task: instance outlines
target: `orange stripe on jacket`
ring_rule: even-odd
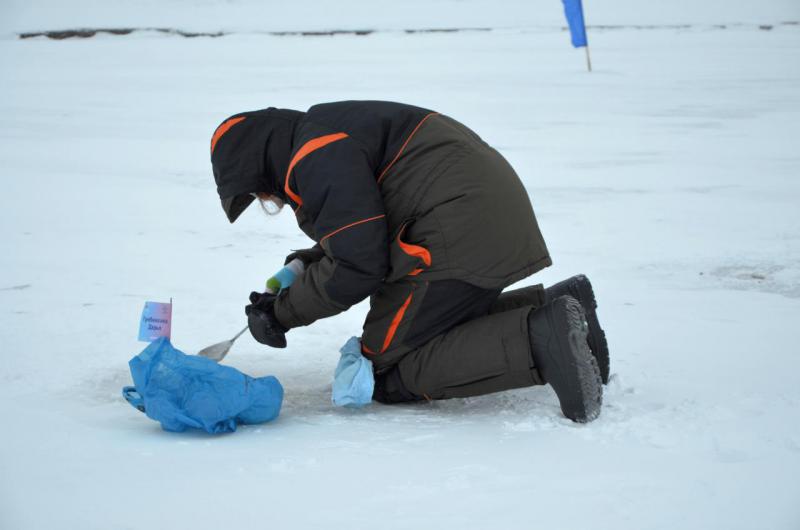
[[[429,118],[438,114],[439,113],[430,113],[423,118],[417,125],[403,144],[398,152],[393,159],[384,169],[378,177],[377,181],[379,184],[388,171],[398,159],[414,135],[424,122]]]
[[[325,146],[331,143],[348,137],[347,133],[335,133],[315,138],[305,143],[295,154],[291,160],[286,174],[284,190],[287,196],[291,198],[294,202],[298,204],[298,209],[303,203],[301,197],[293,192],[290,188],[289,183],[289,179],[292,171],[296,164],[300,162],[303,158],[312,152]]]
[[[211,153],[213,154],[215,148],[217,143],[222,136],[232,127],[243,120],[247,117],[239,117],[237,118],[232,118],[222,123],[215,131],[212,137],[211,142]]]
[[[388,331],[383,343],[380,353],[386,352],[403,318],[406,311],[412,300],[413,294],[412,292],[407,298],[404,303],[395,315],[391,323]]]
[[[421,258],[426,266],[429,267],[431,266],[432,260],[430,252],[424,247],[403,242],[398,235],[397,241],[401,249],[407,254],[416,257]]]
[[[333,231],[320,239],[319,243],[322,244],[325,240],[342,231],[360,224],[383,218],[385,217],[385,214],[365,219],[351,223]]]

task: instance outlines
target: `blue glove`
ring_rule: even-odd
[[[343,406],[357,408],[371,403],[374,387],[374,379],[372,367],[372,363],[361,354],[361,344],[358,337],[351,337],[348,341],[340,350],[341,356],[335,371],[332,389],[332,401],[335,406]]]

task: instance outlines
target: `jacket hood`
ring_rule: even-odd
[[[305,113],[286,109],[267,108],[263,110],[244,112],[231,116],[216,128],[211,140],[211,161],[218,194],[230,223],[234,222],[253,200],[251,193],[262,192],[283,196],[283,191],[280,184],[287,170],[292,150],[292,139],[295,127]]]

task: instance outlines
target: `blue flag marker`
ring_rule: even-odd
[[[582,0],[562,0],[564,5],[565,14],[571,34],[572,45],[577,48],[587,46],[588,42],[585,27],[582,4]]]
[[[168,303],[148,302],[145,303],[140,322],[138,341],[151,342],[163,337],[170,338],[171,334],[172,302]]]
[[[562,0],[564,7],[565,14],[570,30],[572,44],[575,48],[586,47],[587,63],[588,70],[591,71],[591,64],[588,47],[588,40],[587,36],[582,5],[582,0]]]

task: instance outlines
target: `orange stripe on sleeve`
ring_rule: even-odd
[[[385,213],[381,215],[369,218],[354,222],[333,231],[322,238],[319,242],[321,244],[327,239],[338,233],[342,231],[360,224],[380,219],[385,217]]]
[[[417,125],[411,133],[403,144],[398,152],[390,163],[384,169],[378,177],[377,181],[379,184],[389,170],[398,159],[404,150],[411,139],[422,125],[427,119],[438,114],[439,113],[430,113],[423,118]]]
[[[315,138],[305,143],[295,154],[291,160],[286,174],[284,190],[287,196],[291,198],[294,202],[298,204],[298,209],[303,203],[302,198],[291,190],[289,184],[289,178],[294,167],[306,156],[312,152],[325,146],[331,143],[348,137],[347,133],[335,133]]]
[[[215,148],[217,143],[222,136],[229,131],[231,127],[244,120],[245,120],[245,117],[240,117],[236,118],[232,118],[222,123],[215,131],[212,137],[211,142],[211,153],[213,154]]]

